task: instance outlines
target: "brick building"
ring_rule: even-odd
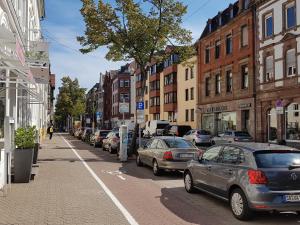
[[[250,6],[252,1],[243,0],[239,0],[209,20],[198,42],[199,97],[198,108],[197,112],[199,117],[200,127],[204,129],[209,130],[214,134],[222,133],[226,130],[246,130],[255,138],[255,108],[254,93],[255,89],[254,62],[254,39],[253,12]]]
[[[103,128],[106,129],[111,129],[112,107],[112,77],[114,77],[117,72],[118,71],[108,71],[110,72],[106,72],[104,76],[103,74],[103,82],[102,86],[103,90]]]
[[[256,17],[257,47],[258,51],[257,56],[257,106],[257,135],[259,141],[280,142],[285,141],[287,144],[300,146],[300,79],[299,75],[300,61],[300,0],[271,0],[267,1],[258,1],[256,8]]]

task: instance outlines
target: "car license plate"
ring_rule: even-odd
[[[300,202],[300,194],[298,195],[285,195],[285,198],[286,202]]]
[[[183,158],[193,158],[194,154],[190,154],[186,153],[184,154],[180,154],[180,157]]]

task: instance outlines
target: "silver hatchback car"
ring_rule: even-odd
[[[284,146],[264,144],[260,143],[236,143],[228,144],[216,145],[210,148],[198,159],[190,162],[184,172],[184,181],[186,192],[192,192],[197,189],[229,202],[234,216],[241,220],[250,219],[254,211],[294,211],[299,213],[300,209],[300,150],[298,150]]]

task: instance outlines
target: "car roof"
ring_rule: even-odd
[[[234,142],[236,143],[221,144],[224,146],[231,146],[240,147],[253,152],[257,151],[274,150],[274,151],[279,150],[294,150],[298,151],[300,150],[287,146],[279,145],[275,144],[263,143],[245,142]]]
[[[183,138],[175,136],[155,136],[157,137],[153,137],[153,139],[162,139],[160,140],[172,139],[179,140],[177,139],[184,140]]]

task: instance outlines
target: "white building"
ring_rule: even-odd
[[[39,131],[44,131],[47,125],[48,103],[49,71],[48,48],[42,38],[40,21],[45,15],[44,0],[2,0],[0,3],[0,147],[1,151],[0,164],[0,190],[4,187],[7,182],[6,177],[10,172],[5,169],[7,167],[6,162],[10,162],[10,157],[15,145],[12,144],[14,131],[17,128],[22,126],[35,125]]]
[[[258,136],[262,139],[259,141],[285,141],[289,144],[300,144],[300,78],[299,74],[300,62],[300,0],[270,0],[268,1],[257,1],[256,6],[256,32],[257,66],[257,98],[257,124]]]

